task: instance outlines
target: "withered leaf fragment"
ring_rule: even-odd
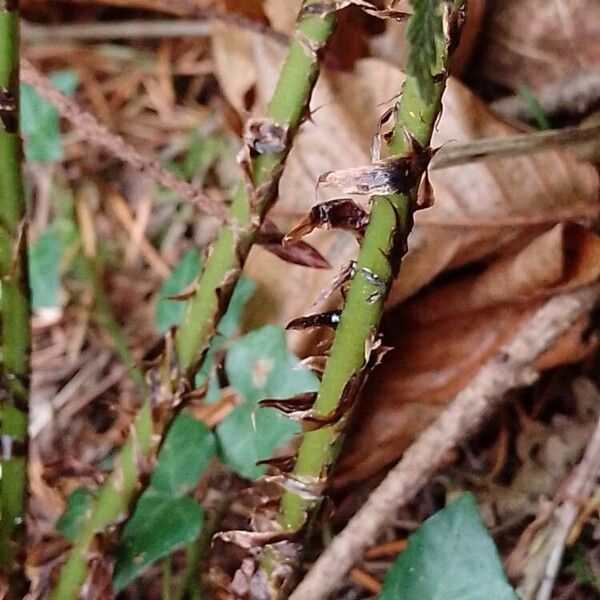
[[[288,130],[287,126],[280,125],[269,119],[265,118],[251,118],[246,123],[243,137],[252,154],[277,154],[285,151],[288,140]]]
[[[264,399],[259,401],[259,405],[262,407],[274,408],[288,415],[298,411],[306,411],[311,409],[316,398],[317,392],[304,392],[288,398],[278,399]]]
[[[294,243],[285,245],[282,243],[284,235],[270,220],[264,220],[258,233],[257,243],[271,253],[283,260],[290,263],[320,269],[332,268],[328,261],[311,245],[301,240]]]
[[[335,310],[299,317],[289,322],[286,327],[287,330],[300,330],[312,327],[321,327],[325,326],[335,329],[339,323],[341,315],[341,310],[335,308]]]
[[[320,203],[312,207],[306,217],[286,234],[282,242],[287,245],[293,244],[317,228],[332,229],[340,229],[352,232],[360,239],[362,239],[368,220],[368,214],[362,207],[353,200],[348,198],[339,198]]]
[[[409,137],[412,148],[407,154],[394,156],[377,161],[370,165],[323,173],[318,180],[319,185],[338,187],[343,193],[366,195],[407,194],[416,187],[428,165],[433,153],[431,149],[421,147],[414,138]]]
[[[345,299],[346,288],[346,284],[354,277],[356,269],[356,260],[351,260],[347,265],[343,266],[341,270],[328,287],[325,288],[319,295],[314,304],[315,306],[326,300],[336,289],[340,288],[343,296]]]
[[[311,501],[317,501],[321,499],[325,488],[325,479],[321,477],[305,476],[279,475],[273,476],[265,476],[263,479],[268,482],[278,484],[284,489],[295,493],[304,499]]]
[[[216,533],[214,537],[227,543],[231,543],[243,549],[250,550],[272,543],[288,540],[291,534],[280,530],[273,531],[259,532],[235,530],[225,531]]]
[[[304,6],[300,16],[319,16],[323,17],[327,15],[353,5],[358,7],[368,14],[382,19],[391,18],[400,21],[406,20],[410,15],[404,11],[396,10],[392,8],[383,9],[379,9],[376,3],[369,0],[330,0],[328,1],[314,2]]]
[[[297,458],[295,454],[291,455],[288,455],[272,457],[268,459],[264,459],[256,462],[256,466],[267,466],[273,468],[280,473],[287,473],[291,471],[295,463]]]

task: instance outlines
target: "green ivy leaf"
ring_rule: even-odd
[[[259,400],[270,397],[285,398],[301,392],[317,390],[319,380],[307,369],[294,369],[299,360],[287,349],[283,328],[275,326],[266,326],[250,333],[235,341],[231,346],[225,358],[225,369],[230,383],[241,396],[242,402],[216,427],[220,453],[224,462],[242,476],[252,479],[264,474],[265,468],[256,466],[256,461],[268,458],[283,444],[299,431],[299,425],[272,408],[259,408],[257,404]]]
[[[419,92],[424,102],[429,103],[433,98],[435,82],[434,78],[437,60],[437,44],[443,43],[441,0],[411,0],[410,3],[414,11],[407,24],[406,35],[410,48],[407,60],[406,72],[417,80]]]
[[[22,84],[20,91],[20,125],[24,140],[24,151],[27,162],[49,162],[61,160],[63,156],[62,141],[59,124],[59,116],[55,108],[40,96],[35,89],[26,84]],[[72,95],[77,87],[78,83],[78,76],[75,72],[67,71],[53,73],[50,77],[52,83],[67,95]]]
[[[90,504],[90,496],[88,492],[85,488],[77,488],[71,493],[67,499],[66,505],[64,510],[56,525],[56,530],[65,538],[69,540],[74,540],[79,529],[83,521]]]
[[[182,412],[175,418],[161,447],[158,461],[155,467],[149,484],[156,492],[171,497],[180,497],[190,492],[196,484],[200,476],[206,469],[215,452],[215,439],[211,431],[202,423]]]
[[[198,252],[193,249],[186,252],[181,258],[169,277],[162,283],[159,294],[159,298],[156,309],[155,325],[158,332],[163,333],[167,331],[170,327],[179,325],[184,316],[187,305],[187,301],[179,300],[170,300],[169,297],[179,294],[198,277],[200,270],[200,258]]]
[[[198,535],[202,526],[203,512],[201,506],[193,499],[186,495],[191,491],[215,454],[215,437],[205,425],[182,412],[175,419],[169,429],[159,455],[149,486],[137,502],[132,516],[126,524],[117,550],[113,585],[118,592],[154,562],[193,541]]]
[[[49,308],[59,308],[60,277],[59,272],[59,265],[61,257],[61,245],[59,235],[53,231],[45,231],[29,248],[29,275],[32,305],[32,309]]]
[[[465,494],[425,521],[409,539],[407,548],[396,560],[386,576],[379,600],[473,600],[519,600],[507,581],[494,543],[480,520],[476,505],[471,494]]]
[[[113,585],[117,593],[148,567],[157,560],[168,555],[178,548],[190,543],[200,534],[203,518],[203,511],[199,504],[191,498],[186,496],[179,498],[167,498],[149,489],[139,500],[132,516],[125,526],[117,552]]]
[[[208,380],[208,388],[205,400],[208,404],[218,400],[220,391],[219,383],[213,372],[216,353],[227,345],[228,341],[240,334],[240,326],[242,315],[246,305],[256,288],[256,284],[251,279],[241,276],[235,287],[226,312],[221,318],[217,327],[217,334],[212,338],[201,368],[196,375],[195,382],[196,389],[200,387]]]

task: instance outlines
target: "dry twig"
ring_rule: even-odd
[[[555,580],[561,564],[565,546],[570,532],[582,508],[582,502],[586,502],[597,482],[600,471],[600,420],[599,420],[581,461],[574,471],[563,495],[564,501],[554,512],[553,518],[555,526],[549,546],[549,552],[542,580],[537,593],[536,600],[550,600]]]
[[[581,115],[592,109],[600,103],[600,69],[583,71],[573,74],[548,84],[535,92],[535,96],[542,110],[546,115],[551,116],[562,113]],[[505,117],[515,119],[531,119],[531,108],[522,96],[516,95],[497,100],[490,105],[493,110]]]
[[[169,189],[181,198],[191,203],[199,209],[208,214],[218,216],[224,219],[227,217],[227,210],[224,204],[205,195],[193,185],[175,175],[163,167],[156,159],[146,155],[135,148],[120,136],[110,131],[95,118],[91,113],[85,111],[73,100],[62,93],[27,60],[21,59],[21,80],[35,88],[39,95],[56,108],[60,115],[69,121],[79,132],[83,134],[89,143],[103,148],[112,155],[127,163],[146,174],[159,184]]]
[[[317,600],[325,598],[335,589],[341,579],[374,541],[383,527],[388,523],[398,509],[412,499],[441,465],[446,455],[481,424],[490,411],[498,406],[508,390],[531,383],[539,376],[532,366],[535,359],[541,354],[580,317],[591,310],[600,295],[600,284],[579,291],[554,297],[543,305],[507,345],[485,364],[466,388],[458,394],[453,402],[407,451],[341,533],[335,538],[291,596],[291,600]]]

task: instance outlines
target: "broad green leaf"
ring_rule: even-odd
[[[181,300],[171,300],[167,298],[181,293],[198,277],[200,270],[200,258],[197,250],[189,250],[183,255],[171,274],[162,284],[159,293],[159,298],[156,309],[156,317],[155,321],[156,329],[161,333],[166,332],[170,327],[179,325],[185,313],[187,301]]]
[[[46,231],[29,247],[29,273],[32,307],[34,309],[59,307],[59,294],[60,284],[59,265],[61,257],[61,246],[60,239],[57,233],[53,231]]]
[[[124,528],[120,543],[117,550],[113,585],[117,593],[137,576],[157,560],[170,554],[176,549],[192,542],[200,533],[203,517],[203,510],[196,501],[189,497],[170,498],[157,493],[153,490],[149,490],[142,495],[136,506],[135,512]]]
[[[263,398],[285,398],[301,392],[317,390],[318,384],[316,377],[307,369],[295,369],[299,360],[287,348],[283,329],[276,326],[267,326],[250,333],[233,342],[225,358],[225,369],[230,383],[241,396],[242,402],[217,426],[220,453],[225,463],[244,477],[255,478],[264,473],[264,467],[256,467],[256,461],[268,458],[283,444],[299,431],[299,425],[272,408],[259,408],[256,403]]]
[[[202,423],[182,412],[174,420],[161,447],[159,457],[150,481],[150,486],[157,492],[166,496],[175,497],[183,496],[193,489],[202,473],[204,472],[215,453],[215,438],[211,431]]]
[[[20,125],[24,140],[24,151],[27,162],[48,162],[61,160],[63,155],[62,142],[59,125],[59,116],[55,108],[45,100],[30,85],[22,84],[20,92]],[[51,81],[63,92],[68,95],[72,95],[78,84],[78,76],[74,71],[54,72],[50,77]]]
[[[56,530],[65,538],[72,541],[75,537],[90,505],[90,497],[88,491],[84,488],[77,488],[71,493],[67,499],[66,505],[64,510],[56,525]]]
[[[150,485],[137,502],[132,516],[125,525],[117,553],[113,583],[116,590],[120,590],[158,559],[168,555],[176,549],[193,541],[201,530],[203,513],[201,506],[193,499],[187,496],[207,467],[215,452],[215,437],[207,427],[184,413],[177,416],[169,429],[158,456],[157,463],[150,481]]]
[[[507,581],[494,543],[481,521],[472,495],[466,493],[424,522],[409,539],[407,548],[396,560],[386,576],[379,600],[504,600],[519,600]]]

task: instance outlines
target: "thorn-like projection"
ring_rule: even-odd
[[[327,201],[313,206],[306,217],[286,234],[283,240],[284,244],[289,245],[297,242],[317,228],[332,229],[340,229],[352,232],[361,240],[368,221],[368,213],[352,199],[340,198]]]
[[[276,123],[270,119],[264,118],[250,118],[246,123],[243,136],[245,144],[250,148],[251,157],[260,154],[275,154],[284,152],[288,144],[288,127]]]
[[[245,550],[251,550],[265,545],[288,540],[290,538],[290,534],[281,530],[275,531],[258,532],[238,530],[232,530],[230,531],[222,531],[215,534],[214,538],[219,539],[227,543],[233,544]]]
[[[318,378],[321,378],[322,374],[324,371],[328,356],[324,354],[319,355],[315,355],[309,356],[301,360],[298,364],[298,368],[307,368],[313,371]]]
[[[268,251],[283,260],[290,263],[320,269],[326,269],[331,268],[330,263],[311,245],[301,240],[294,243],[285,245],[282,243],[284,235],[270,220],[264,220],[258,233],[256,242]]]
[[[319,295],[313,304],[315,306],[321,303],[331,296],[332,293],[339,288],[344,299],[346,295],[346,286],[351,281],[355,274],[356,268],[356,260],[351,260],[348,264],[343,267],[328,287],[325,288]]]
[[[267,466],[274,469],[278,472],[282,474],[289,473],[292,469],[295,463],[297,458],[296,453],[291,455],[277,456],[266,459],[260,460],[256,462],[256,466]]]
[[[282,399],[262,399],[258,404],[262,407],[274,408],[288,415],[298,412],[304,412],[311,409],[315,401],[318,392],[304,392],[291,397]]]
[[[325,487],[325,478],[295,476],[289,475],[276,475],[274,476],[266,476],[263,478],[266,482],[278,484],[287,491],[292,491],[304,499],[310,501],[317,501],[322,498]]]
[[[339,323],[341,314],[340,309],[334,310],[296,318],[289,322],[286,327],[287,330],[301,330],[312,327],[330,327],[335,329]]]

